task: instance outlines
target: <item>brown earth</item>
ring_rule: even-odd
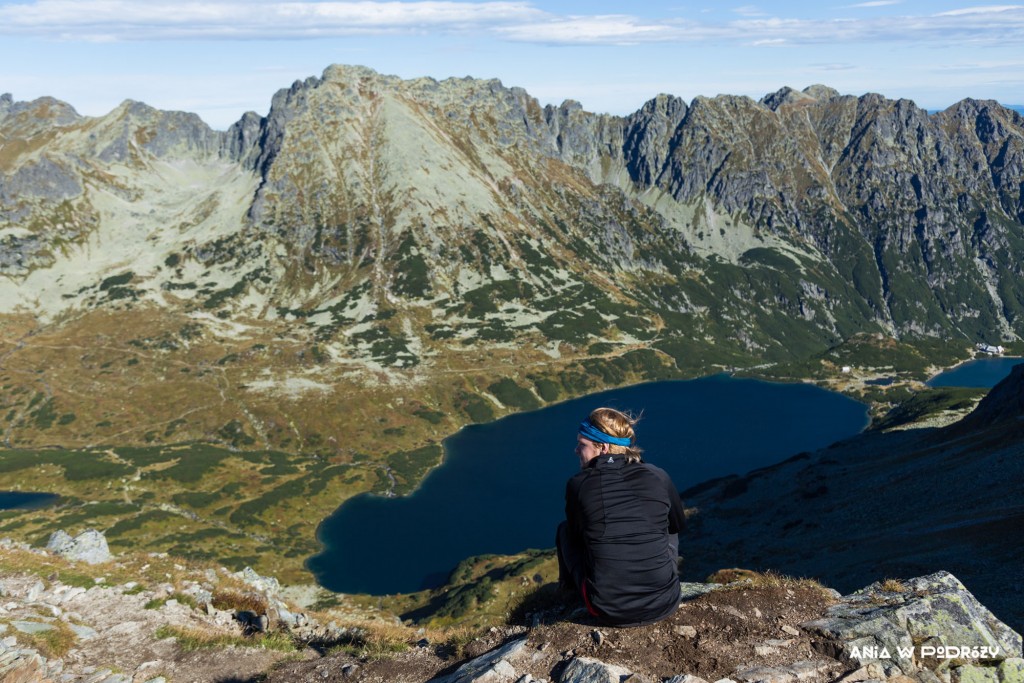
[[[832,601],[830,594],[811,584],[787,585],[718,590],[682,603],[677,613],[657,624],[631,628],[605,627],[575,606],[560,606],[524,615],[533,626],[514,626],[492,629],[489,633],[466,644],[458,654],[451,643],[439,644],[423,642],[406,651],[388,656],[362,657],[350,652],[336,652],[314,661],[282,663],[270,672],[267,683],[316,682],[335,680],[381,683],[417,682],[455,671],[461,664],[506,642],[527,637],[527,663],[516,666],[517,677],[527,673],[537,679],[556,680],[572,657],[586,657],[621,666],[650,680],[660,680],[686,672],[713,681],[750,666],[776,666],[824,656],[815,651],[815,639],[801,630],[798,624],[821,616]],[[832,679],[841,671],[852,667],[834,660],[829,671]],[[794,629],[799,635],[787,632],[783,627]]]

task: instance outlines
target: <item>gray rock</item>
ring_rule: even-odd
[[[53,630],[55,628],[52,624],[20,620],[11,622],[11,625],[18,631],[28,634],[38,634]]]
[[[241,571],[234,575],[258,591],[270,596],[275,595],[280,592],[280,585],[276,578],[272,577],[265,577],[260,575],[251,568],[247,566]]]
[[[708,683],[706,680],[700,677],[687,674],[673,676],[664,683]]]
[[[1000,654],[992,659],[1005,659],[1021,652],[1022,637],[997,619],[967,591],[963,584],[946,571],[907,581],[905,592],[882,594],[881,585],[876,583],[852,594],[826,612],[825,618],[806,623],[803,627],[837,642],[842,655],[859,664],[878,663],[889,671],[894,669],[911,676],[919,670],[914,657],[921,643],[961,647],[985,647]]]
[[[675,633],[685,638],[691,638],[696,637],[697,633],[696,628],[690,625],[679,625],[674,628]]]
[[[570,662],[559,679],[560,683],[619,683],[625,677],[633,673],[626,669],[597,660],[581,657],[577,657]]]
[[[737,681],[744,683],[794,683],[798,680],[796,674],[787,668],[779,667],[775,667],[757,666],[743,669],[734,673],[733,676]]]
[[[998,667],[998,672],[1000,683],[1024,683],[1024,658],[1018,657],[1005,659]]]
[[[42,581],[36,581],[28,590],[25,597],[26,602],[34,602],[38,600],[45,590],[45,587]]]
[[[681,601],[690,600],[713,591],[721,587],[722,584],[706,583],[681,582]]]
[[[876,663],[871,663],[845,675],[839,679],[838,683],[860,683],[864,681],[877,680],[881,680],[885,678],[884,670]]]
[[[92,564],[104,563],[112,559],[105,537],[102,533],[93,529],[89,529],[73,538],[62,530],[53,533],[48,542],[46,548],[52,552],[72,561],[82,561]]]
[[[496,681],[501,680],[500,676],[507,676],[510,682],[516,672],[506,660],[521,651],[526,646],[526,638],[520,638],[473,659],[459,667],[456,671],[446,676],[432,679],[432,683],[469,683],[473,681]]]
[[[90,640],[97,637],[99,635],[97,631],[89,626],[74,624],[67,624],[75,634],[79,640]]]
[[[952,670],[952,677],[953,683],[999,683],[998,670],[994,667],[985,667],[970,665],[957,667]]]

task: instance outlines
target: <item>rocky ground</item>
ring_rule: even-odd
[[[110,558],[98,532],[73,538],[56,535],[47,551],[7,541],[0,544],[0,679],[6,683],[164,683],[172,681],[291,683],[324,681],[480,683],[602,683],[671,681],[675,683],[858,683],[870,681],[910,683],[1022,683],[1024,675],[1020,636],[1000,622],[950,574],[942,573],[902,582],[890,580],[845,597],[812,581],[734,570],[718,573],[712,583],[684,584],[684,597],[676,614],[660,623],[634,628],[607,628],[555,593],[553,585],[543,586],[509,615],[508,624],[477,633],[464,629],[428,630],[353,613],[304,611],[283,600],[276,581],[249,571],[233,573],[221,568],[181,564],[165,555]]]

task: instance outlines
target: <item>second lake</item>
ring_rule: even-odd
[[[607,406],[643,414],[635,432],[645,460],[666,470],[680,490],[713,478],[746,472],[857,434],[868,424],[867,406],[844,396],[804,384],[778,384],[721,375],[689,381],[656,382],[594,394],[532,412],[516,414],[488,424],[468,426],[444,441],[445,463],[431,473],[411,496],[394,498],[364,493],[347,501],[319,526],[318,537],[326,548],[307,562],[321,586],[340,592],[380,594],[410,592],[441,585],[458,562],[470,556],[491,553],[511,554],[529,548],[553,548],[555,528],[564,515],[564,483],[579,467],[574,451],[578,424],[596,407]]]

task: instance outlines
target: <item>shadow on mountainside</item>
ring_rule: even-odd
[[[683,493],[688,505],[699,509],[680,544],[685,557],[684,578],[700,580],[721,567],[736,566],[814,577],[844,593],[884,577],[900,578],[947,570],[959,577],[984,604],[1016,631],[1024,627],[1024,581],[1015,569],[1024,563],[1024,503],[1018,495],[1024,488],[1024,364],[990,392],[968,417],[946,428],[863,434],[813,454],[802,454],[775,466],[703,484]]]

